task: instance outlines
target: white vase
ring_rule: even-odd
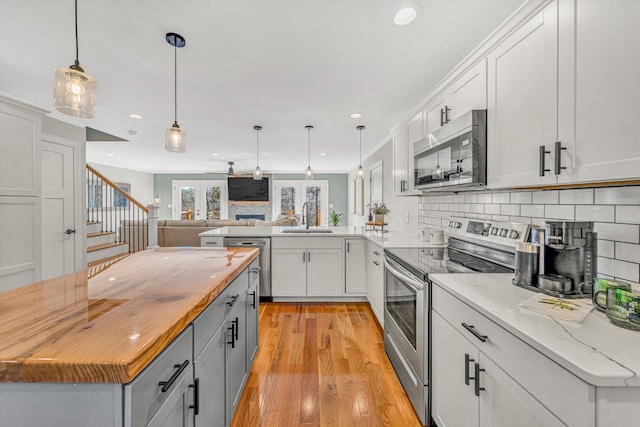
[[[375,214],[375,222],[379,222],[384,223],[384,214]]]

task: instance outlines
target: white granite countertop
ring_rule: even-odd
[[[542,314],[538,314],[519,307],[519,303],[531,297],[535,293],[510,284],[513,274],[435,274],[430,276],[434,283],[455,296],[589,384],[597,386],[640,387],[640,332],[627,330],[611,324],[605,314],[594,310],[579,324],[558,320]]]
[[[365,228],[360,226],[345,226],[329,227],[332,233],[287,233],[282,230],[289,228],[304,228],[303,226],[295,227],[267,227],[235,226],[233,227],[223,227],[207,231],[199,234],[200,237],[213,236],[236,237],[293,237],[297,238],[336,237],[364,237],[383,248],[392,248],[404,247],[411,248],[434,247],[442,247],[445,245],[434,245],[421,239],[418,235],[393,231],[389,231],[382,233],[379,231],[365,231]],[[310,227],[311,229],[318,228],[327,228],[325,227]]]

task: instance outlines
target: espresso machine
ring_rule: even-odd
[[[593,222],[546,221],[545,228],[543,265],[538,286],[549,293],[564,297],[590,297],[593,281],[597,276],[597,233],[593,231]]]

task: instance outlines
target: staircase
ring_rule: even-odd
[[[132,253],[146,249],[148,242],[147,230],[148,208],[133,198],[119,186],[108,179],[87,164],[87,263],[90,278]]]

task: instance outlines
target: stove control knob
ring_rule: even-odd
[[[461,227],[461,223],[459,222],[454,222],[454,228],[459,228]]]
[[[505,229],[501,229],[500,232],[500,236],[503,237],[507,237],[508,233],[509,230]]]
[[[509,237],[513,239],[518,239],[520,235],[520,233],[514,230],[511,230],[510,234],[509,232]]]
[[[494,227],[492,227],[490,233],[492,235],[497,235],[498,233],[498,228]]]

